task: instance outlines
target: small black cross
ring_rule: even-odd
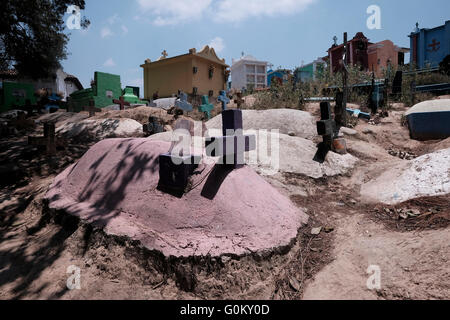
[[[47,155],[48,155],[52,156],[56,154],[56,146],[57,140],[56,142],[55,127],[55,123],[44,123],[44,136],[42,137],[37,137],[29,136],[28,139],[28,144],[30,145],[41,146],[45,146]]]
[[[244,153],[256,149],[256,139],[255,135],[243,135],[243,127],[242,110],[226,110],[222,112],[222,119],[223,137],[214,137],[206,139],[206,152],[208,156],[215,157],[223,157],[222,160],[224,165],[230,166],[234,169],[242,168],[245,164],[244,157]]]
[[[83,111],[85,111],[89,112],[89,117],[94,117],[96,112],[101,112],[101,109],[95,107],[95,102],[94,100],[90,100],[89,102],[89,106],[86,106],[82,107]]]
[[[333,139],[335,136],[337,129],[336,122],[332,118],[330,102],[323,102],[320,104],[321,114],[321,120],[317,122],[317,127],[318,135],[323,136],[323,141],[318,146],[318,150],[313,160],[320,163],[323,163],[328,153],[332,148]]]

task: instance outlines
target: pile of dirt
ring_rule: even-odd
[[[390,204],[396,204],[420,197],[444,195],[450,193],[450,149],[446,149],[422,156],[411,161],[405,161],[387,170],[375,179],[362,185],[361,190],[361,196],[368,201]]]
[[[163,121],[164,125],[168,124],[171,125],[174,120],[173,115],[169,115],[166,111],[159,108],[156,108],[144,106],[139,107],[130,109],[122,110],[117,110],[105,111],[97,114],[89,119],[131,119],[136,121],[142,124],[147,124],[150,116],[153,116]]]
[[[126,236],[133,240],[140,241],[148,250],[162,252],[166,257],[219,256],[227,255],[236,256],[252,254],[264,254],[281,251],[291,247],[297,236],[298,229],[308,221],[306,214],[296,207],[249,167],[231,171],[226,168],[208,162],[194,173],[190,190],[180,199],[157,190],[159,178],[159,167],[158,156],[169,149],[170,144],[146,139],[107,139],[93,146],[80,160],[77,164],[68,168],[56,178],[47,196],[51,209],[63,210],[105,230],[108,235]]]
[[[54,113],[45,114],[39,117],[37,120],[38,123],[53,122],[55,122],[56,127],[62,126],[64,124],[68,122],[70,122],[75,123],[86,119],[90,117],[89,116],[87,112],[82,112],[78,113],[68,112],[62,110]]]
[[[407,232],[421,230],[435,230],[448,228],[450,225],[450,194],[445,196],[429,197],[423,197],[407,201],[393,206],[379,205],[368,207],[368,213],[370,218],[377,222],[381,221],[386,227],[392,230]]]
[[[71,120],[64,123],[59,127],[57,128],[56,133],[66,139],[74,141],[98,141],[109,138],[139,137],[143,137],[143,125],[134,120],[125,118],[120,118],[118,119],[90,119],[73,122]]]

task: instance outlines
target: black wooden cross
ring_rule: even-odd
[[[185,192],[189,182],[189,178],[198,166],[201,160],[201,156],[193,155],[191,153],[191,137],[193,134],[193,122],[186,120],[179,120],[176,125],[174,133],[179,140],[173,142],[168,152],[160,155],[159,158],[159,177],[158,190],[165,192],[177,197],[181,198]]]
[[[89,102],[89,106],[86,106],[82,107],[83,111],[85,111],[89,112],[89,117],[94,117],[96,112],[101,112],[101,109],[95,107],[95,102],[94,100],[90,100]]]
[[[329,151],[332,149],[333,139],[335,136],[338,129],[335,122],[332,118],[330,102],[323,102],[320,104],[321,112],[321,120],[317,122],[317,127],[318,135],[323,136],[323,141],[318,145],[318,149],[313,160],[320,163],[323,163]]]
[[[144,124],[143,127],[144,134],[145,134],[148,136],[158,133],[164,132],[164,127],[165,126],[161,125],[160,121],[157,117],[151,116],[150,116],[147,124]]]
[[[245,101],[242,97],[242,91],[241,93],[240,91],[236,93],[236,99],[234,101],[237,106],[238,109],[241,109],[241,107],[245,102]]]
[[[48,155],[52,156],[56,154],[56,146],[57,140],[56,142],[55,127],[55,123],[44,123],[44,136],[42,137],[37,137],[29,136],[28,139],[28,143],[29,145],[40,146],[45,146],[47,155]]]
[[[118,104],[120,106],[120,110],[125,110],[125,106],[130,106],[130,103],[126,101],[125,101],[123,96],[122,96],[118,99],[120,100],[115,99],[114,98],[113,103]]]
[[[242,110],[226,110],[222,112],[222,119],[223,137],[216,137],[206,138],[206,152],[208,156],[215,157],[222,157],[223,165],[229,166],[234,169],[242,168],[245,164],[244,153],[256,149],[256,139],[255,135],[243,135],[243,125]]]

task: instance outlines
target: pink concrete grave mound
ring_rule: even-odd
[[[170,149],[170,143],[145,139],[109,139],[97,143],[75,164],[68,168],[56,178],[46,197],[52,209],[62,210],[98,227],[104,228],[105,233],[112,235],[126,236],[139,241],[148,249],[160,251],[167,257],[241,255],[283,248],[292,244],[300,227],[308,221],[307,215],[295,206],[249,167],[231,171],[225,171],[222,166],[211,164],[202,166],[194,174],[190,190],[181,199],[157,190],[159,178],[158,156]]]

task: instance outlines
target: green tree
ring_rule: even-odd
[[[67,57],[67,45],[70,34],[65,34],[65,26],[64,15],[70,5],[78,6],[81,10],[85,8],[85,0],[0,0],[0,68],[4,70],[14,67],[22,76],[29,76],[36,79],[50,76],[60,65],[60,61]],[[91,22],[83,17],[81,21],[81,27],[86,29]]]

